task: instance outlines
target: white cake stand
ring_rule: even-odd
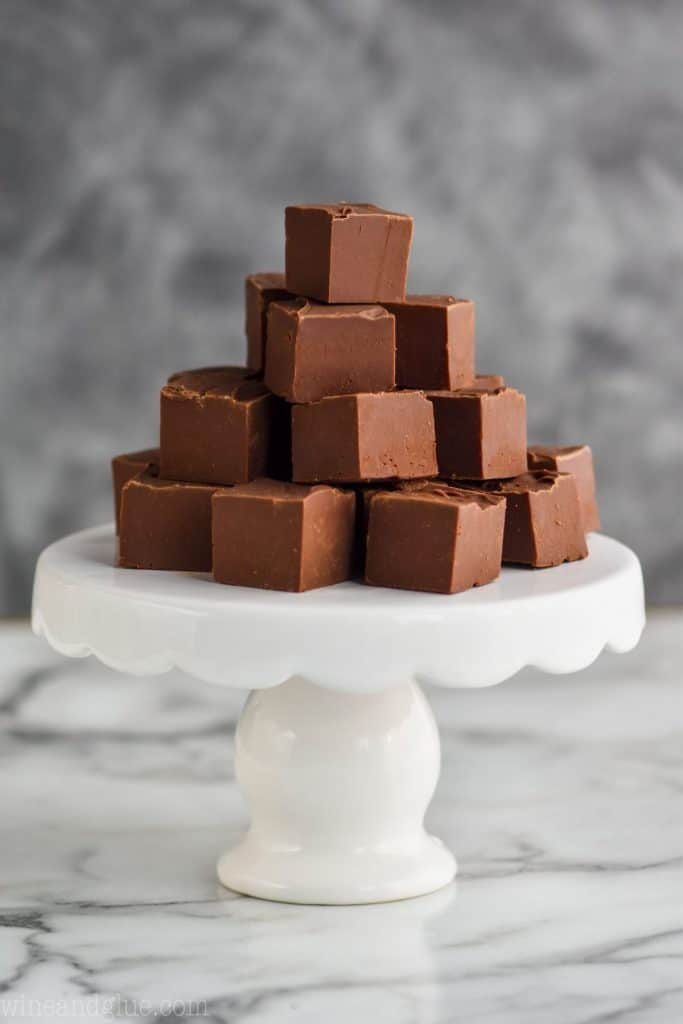
[[[439,775],[440,753],[437,727],[419,684],[427,682],[452,688],[497,684],[528,664],[558,674],[587,667],[606,646],[621,653],[635,647],[645,622],[640,563],[630,549],[603,535],[590,536],[590,558],[544,571],[505,569],[496,583],[460,595],[446,596],[371,588],[353,582],[300,595],[221,586],[201,575],[115,569],[115,538],[111,526],[79,532],[47,548],[39,558],[35,581],[32,628],[65,656],[82,657],[92,654],[114,669],[142,675],[163,673],[175,667],[216,684],[251,688],[236,734],[236,774],[251,811],[251,827],[241,843],[218,860],[219,879],[229,888],[258,897],[301,903],[345,904],[391,900],[423,894],[449,883],[456,871],[454,856],[422,826]]]

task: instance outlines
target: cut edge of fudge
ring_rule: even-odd
[[[513,479],[463,482],[463,486],[500,495],[506,498],[506,514],[503,563],[527,565],[533,568],[546,568],[587,557],[588,553],[576,482],[570,474],[544,470],[526,472]],[[542,524],[535,514],[533,495],[552,497],[554,492],[555,504],[548,515],[548,509],[541,509]],[[559,515],[566,516],[564,520],[557,519]],[[550,529],[540,529],[544,525]]]
[[[592,451],[589,445],[584,445],[552,446],[534,445],[528,447],[528,466],[529,470],[540,469],[549,469],[559,472],[567,472],[573,475],[576,480],[585,532],[599,531],[601,527],[601,522],[596,490],[596,483]]]
[[[402,301],[385,303],[386,307],[396,318],[397,382],[399,387],[432,390],[436,389],[455,390],[474,383],[476,338],[475,329],[476,306],[473,300],[448,294],[407,294]]]
[[[177,372],[171,376],[160,392],[160,474],[167,479],[226,486],[247,481],[268,472],[279,458],[280,443],[287,444],[289,414],[279,410],[280,400],[269,391],[258,377],[243,367],[215,366]]]
[[[421,478],[437,475],[436,448],[432,405],[421,391],[411,390],[325,397],[318,402],[294,406],[292,413],[292,441],[293,477],[298,482],[309,483],[324,482],[350,484],[384,480]],[[373,439],[373,428],[387,427],[388,437]],[[338,442],[340,436],[346,441],[346,451],[341,451]],[[335,422],[335,413],[339,415],[336,434],[330,428]],[[413,423],[405,422],[412,415]]]
[[[527,469],[527,442],[526,397],[522,392],[508,386],[490,388],[477,385],[452,391],[430,389],[424,393],[434,406],[435,424],[439,476],[449,480],[481,480],[511,478],[519,475]]]
[[[405,296],[407,275],[413,231],[413,218],[408,214],[386,210],[373,204],[350,203],[320,204],[288,205],[285,210],[285,272],[287,289],[297,295],[303,295],[329,303],[383,303],[389,301],[401,301]],[[354,230],[356,220],[367,220],[366,231]],[[385,230],[375,230],[382,225],[373,225],[372,220],[385,223]]]
[[[287,291],[284,272],[257,272],[246,276],[244,289],[245,305],[245,316],[244,329],[247,342],[247,368],[261,374],[264,369],[266,350],[267,331],[266,318],[268,309],[274,300],[291,298],[292,294]]]
[[[160,448],[142,449],[113,456],[111,460],[111,468],[116,532],[118,536],[120,529],[120,515],[122,490],[126,483],[135,476],[146,471],[158,476],[160,461]]]
[[[217,398],[239,402],[249,402],[267,397],[270,393],[258,375],[246,367],[232,365],[204,367],[174,372],[162,387],[162,394],[170,398],[195,399]]]
[[[121,528],[117,563],[120,568],[191,572],[211,572],[211,498],[217,487],[195,482],[183,482],[164,479],[143,471],[123,486],[121,510]],[[169,501],[182,501],[180,506],[169,511]]]
[[[273,393],[292,404],[305,404],[340,395],[394,390],[396,382],[395,317],[380,304],[326,304],[303,298],[271,303],[268,312],[265,383]]]
[[[505,500],[500,496],[444,485],[424,483],[419,486],[375,491],[367,501],[367,544],[365,581],[370,585],[451,594],[457,593],[492,582],[500,575],[505,521]]]
[[[218,489],[213,496],[212,546],[214,579],[219,583],[293,592],[301,592],[346,581],[352,577],[354,554],[356,509],[353,491],[322,484],[307,485],[262,478],[224,491]]]

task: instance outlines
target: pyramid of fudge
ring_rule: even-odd
[[[452,295],[406,293],[413,218],[368,204],[302,204],[285,209],[285,270],[248,275],[245,285],[246,366],[199,367],[174,373],[160,391],[160,446],[117,456],[112,460],[119,565],[126,568],[211,573],[218,584],[299,592],[354,579],[374,585],[451,594],[495,581],[503,564],[544,569],[587,556],[586,533],[599,527],[591,450],[586,446],[527,446],[526,397],[500,376],[476,373],[475,303]]]

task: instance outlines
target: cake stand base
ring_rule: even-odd
[[[430,708],[418,685],[412,683],[371,694],[344,693],[320,688],[298,677],[269,690],[253,691],[247,702],[236,733],[236,774],[250,809],[252,824],[244,840],[218,860],[218,876],[226,887],[252,896],[295,903],[342,904],[379,902],[422,895],[450,883],[457,868],[452,854],[423,828],[423,818],[438,779],[440,760],[438,733]]]

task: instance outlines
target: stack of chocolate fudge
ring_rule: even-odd
[[[120,567],[212,573],[217,583],[299,592],[356,578],[373,585],[451,594],[494,581],[504,563],[537,569],[587,557],[586,532],[599,528],[591,450],[587,446],[527,448],[526,397],[499,377],[475,373],[475,313],[473,301],[446,295],[405,295],[413,223],[411,217],[366,204],[288,206],[285,215],[285,273],[257,273],[246,279],[247,365],[203,368],[175,373],[161,390],[160,447],[114,457],[113,472]]]

